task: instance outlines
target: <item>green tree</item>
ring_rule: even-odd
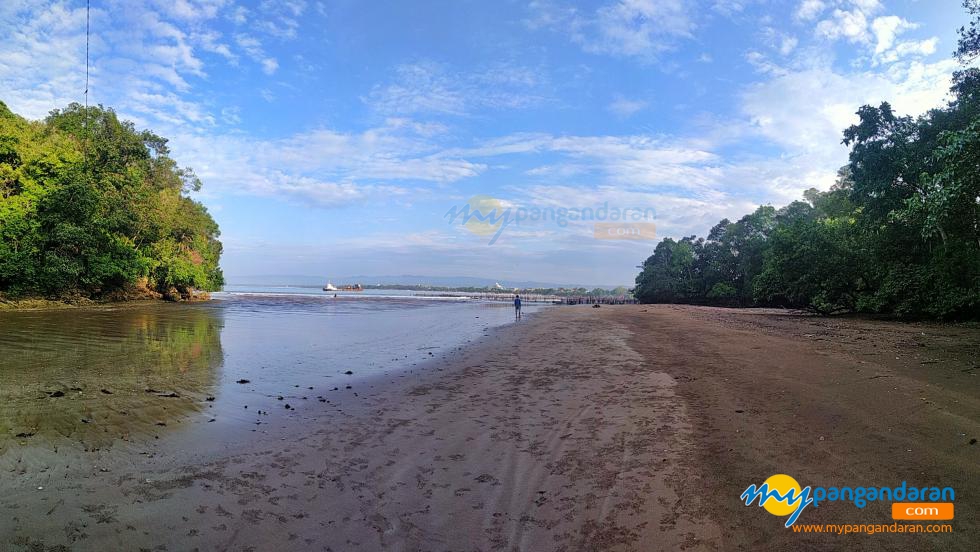
[[[119,120],[113,110],[100,107],[85,108],[77,104],[53,112],[42,122],[31,122],[13,114],[0,102],[0,292],[15,295],[106,297],[139,290],[160,292],[173,299],[189,297],[195,290],[214,290],[224,283],[218,263],[221,251],[218,227],[203,206],[186,195],[200,188],[200,182],[189,169],[180,168],[170,156],[166,140],[148,131],[137,131],[132,123]]]

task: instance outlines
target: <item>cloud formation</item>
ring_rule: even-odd
[[[899,112],[917,114],[944,101],[955,62],[938,55],[941,39],[910,13],[895,11],[877,0],[801,0],[777,18],[763,1],[600,0],[587,4],[537,0],[459,37],[445,20],[438,27],[455,39],[453,52],[407,22],[376,37],[367,26],[343,35],[343,23],[323,31],[338,16],[330,3],[264,0],[244,7],[230,0],[105,0],[92,13],[92,102],[114,106],[121,115],[170,138],[175,157],[203,177],[205,202],[226,207],[221,216],[238,217],[226,206],[241,198],[281,199],[298,213],[310,207],[346,214],[368,204],[429,204],[485,190],[515,204],[557,202],[638,204],[656,207],[662,235],[702,234],[721,217],[742,215],[761,203],[785,204],[812,186],[827,188],[848,155],[839,138],[861,104],[890,101]],[[84,11],[60,0],[13,0],[0,4],[0,98],[16,112],[35,118],[84,97]],[[633,244],[584,244],[579,229],[528,228],[502,244],[515,261],[528,262],[527,249],[549,259],[557,251],[614,250],[622,259],[642,257]],[[448,239],[476,258],[484,245],[409,210],[399,211],[414,225],[412,251],[444,252]],[[381,53],[363,50],[362,34],[384,46],[391,32],[406,32]],[[381,231],[356,243],[381,243],[392,236]],[[678,104],[678,90],[693,91]]]
[[[615,0],[599,6],[593,11],[581,11],[550,0],[533,0],[528,7],[530,15],[525,22],[532,28],[542,28],[566,34],[586,52],[624,57],[631,57],[652,61],[661,53],[673,49],[679,39],[691,38],[696,25],[691,3],[680,0]]]

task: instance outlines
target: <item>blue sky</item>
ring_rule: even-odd
[[[510,209],[611,207],[653,209],[659,236],[703,235],[722,217],[736,218],[763,204],[784,205],[812,186],[826,190],[848,155],[839,138],[860,105],[888,100],[901,112],[917,114],[944,101],[954,63],[955,29],[967,20],[957,1],[801,0],[782,2],[761,0],[435,1],[430,2],[167,0],[92,1],[91,102],[112,106],[123,116],[170,139],[178,163],[194,168],[205,184],[198,197],[219,221],[226,250],[222,263],[229,281],[247,281],[251,275],[453,275],[585,284],[629,284],[656,242],[593,239],[592,223],[540,221],[509,226],[494,245],[443,215],[477,195],[491,196]],[[84,96],[84,2],[5,0],[0,7],[0,98],[16,112],[34,119]]]

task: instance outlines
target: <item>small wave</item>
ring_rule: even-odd
[[[404,301],[408,300],[427,301],[470,301],[475,299],[469,296],[444,296],[368,294],[338,292],[336,296],[328,293],[316,293],[265,291],[221,291],[211,293],[213,298],[234,297],[277,298],[295,298],[329,300],[393,300]]]

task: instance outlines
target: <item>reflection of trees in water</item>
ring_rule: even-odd
[[[222,328],[221,311],[209,305],[172,305],[150,304],[123,308],[0,314],[0,451],[14,441],[64,437],[92,446],[104,446],[113,440],[174,424],[181,418],[204,408],[206,397],[213,392],[222,360],[220,333]]]

